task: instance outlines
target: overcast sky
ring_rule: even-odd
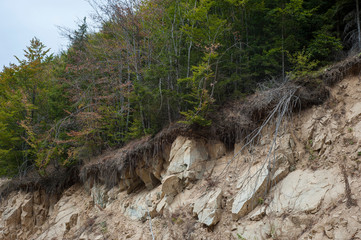
[[[66,28],[77,29],[77,23],[85,17],[90,20],[89,16],[92,11],[91,6],[84,0],[0,0],[0,72],[5,64],[6,67],[10,63],[18,63],[14,56],[15,55],[21,59],[23,58],[23,50],[29,45],[30,41],[33,37],[37,37],[49,48],[51,48],[51,52],[56,53],[65,48],[68,44],[67,40],[60,35],[57,26],[68,27]]]

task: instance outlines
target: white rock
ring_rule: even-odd
[[[199,174],[202,174],[202,169],[204,168],[205,162],[208,158],[208,154],[205,146],[203,143],[190,139],[185,138],[180,136],[174,142],[171,149],[170,156],[170,163],[166,175],[169,175],[182,173],[185,171],[193,171],[195,176],[199,179]],[[199,169],[194,169],[197,167]],[[191,174],[187,174],[190,176]]]
[[[361,121],[355,125],[353,129],[353,133],[354,137],[358,139],[359,140],[361,140]]]
[[[233,239],[240,239],[241,236],[244,239],[269,239],[269,236],[273,229],[269,222],[257,221],[259,222],[248,222],[248,221],[239,226],[236,231],[233,231]]]
[[[313,172],[309,170],[304,171],[300,170],[293,171],[277,185],[273,193],[273,199],[267,212],[272,212],[281,215],[282,213],[299,212],[313,212],[317,211],[323,201],[331,202],[333,198],[337,197],[342,189],[340,185],[338,184],[340,181],[334,171],[326,170],[321,170]]]
[[[360,115],[361,115],[361,102],[358,102],[350,108],[350,111],[348,111],[347,116],[348,121],[351,121]]]
[[[262,206],[258,209],[257,209],[252,213],[250,215],[249,219],[252,221],[258,221],[262,219],[266,214],[266,208],[263,206]]]
[[[269,172],[266,165],[261,166],[257,165],[250,168],[250,170],[245,173],[240,179],[237,185],[238,188],[241,188],[237,194],[234,200],[232,207],[232,213],[234,218],[236,219],[243,216],[247,214],[251,211],[257,206],[258,202],[258,198],[261,193],[265,193],[267,186],[267,179]]]
[[[77,224],[77,220],[79,212],[79,211],[76,205],[71,201],[69,201],[69,198],[64,198],[59,202],[57,203],[58,213],[55,218],[53,223],[50,228],[49,228],[38,237],[39,240],[41,239],[43,240],[57,238],[62,238],[66,232],[70,230],[70,228],[71,228]]]
[[[316,136],[313,142],[312,148],[317,151],[318,150],[322,149],[323,146],[325,142],[326,138],[326,134],[323,132],[316,134]]]
[[[157,210],[157,205],[160,201],[157,196],[159,196],[161,192],[161,186],[158,186],[158,187],[149,192],[148,191],[144,191],[140,193],[138,193],[136,198],[132,198],[130,202],[125,201],[121,203],[121,206],[124,212],[124,215],[127,216],[133,220],[145,220],[148,215],[148,213],[151,217],[155,217],[157,213],[156,208]]]
[[[289,160],[285,155],[281,153],[276,156],[275,160],[271,162],[272,169],[271,173],[268,168],[268,163],[254,165],[248,169],[246,169],[239,179],[237,183],[237,188],[240,189],[235,198],[233,202],[232,209],[233,218],[237,219],[240,217],[244,216],[253,210],[265,196],[268,191],[288,174]]]
[[[198,221],[208,226],[214,225],[218,223],[220,219],[221,215],[221,213],[222,189],[217,189],[213,191],[212,191],[198,199],[194,204],[193,213],[197,214],[198,217]]]

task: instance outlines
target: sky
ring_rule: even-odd
[[[23,60],[24,53],[23,50],[29,45],[32,38],[36,37],[49,48],[51,48],[50,52],[57,54],[68,45],[68,40],[61,35],[57,26],[73,29],[77,29],[78,23],[85,17],[91,22],[90,14],[94,11],[91,6],[84,0],[0,0],[0,72],[4,65],[9,67],[9,63],[17,63],[16,56]]]

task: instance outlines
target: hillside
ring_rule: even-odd
[[[89,26],[85,17],[75,30],[63,28],[63,34],[69,41],[67,49],[54,55],[39,38],[34,37],[24,51],[24,57],[16,57],[18,62],[4,67],[0,74],[0,240],[31,239],[258,239],[361,239],[361,165],[361,22],[359,0],[87,0],[94,10],[92,15],[94,26]]]
[[[124,154],[136,149],[148,149],[141,146],[152,141],[148,138],[128,145],[124,148],[107,153],[91,160],[80,171],[82,182],[72,186],[59,195],[47,195],[44,190],[30,192],[22,191],[13,192],[1,202],[1,239],[279,239],[361,239],[361,164],[361,96],[360,79],[356,76],[349,75],[329,88],[329,97],[323,104],[285,114],[283,120],[276,118],[261,126],[258,137],[252,142],[244,140],[236,142],[233,148],[228,148],[222,141],[195,134],[187,136],[171,132],[174,140],[159,142],[157,153],[152,156],[143,151],[141,155],[143,160],[127,167],[121,165]]]

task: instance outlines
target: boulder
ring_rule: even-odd
[[[300,212],[313,213],[318,210],[322,202],[330,202],[343,192],[341,181],[336,172],[328,170],[320,170],[313,172],[309,170],[304,171],[300,170],[293,171],[277,185],[272,195],[272,201],[267,211],[275,213],[277,215],[282,215],[283,213]]]
[[[52,221],[51,227],[50,227],[40,235],[37,239],[41,240],[57,238],[63,238],[66,233],[78,223],[78,216],[79,212],[76,200],[70,200],[71,197],[65,197],[57,203],[55,207],[57,211],[57,213],[54,219],[51,219]],[[83,204],[80,201],[79,204]]]
[[[169,166],[166,173],[166,176],[177,174],[182,174],[182,178],[190,178],[190,180],[201,179],[205,170],[206,160],[208,160],[208,153],[206,148],[203,142],[190,139],[180,136],[174,142],[171,149],[169,161],[170,161]]]
[[[125,215],[133,220],[141,220],[141,221],[145,220],[148,216],[148,215],[153,218],[154,217],[158,214],[157,210],[157,206],[161,200],[160,198],[161,192],[161,186],[158,186],[158,187],[150,191],[150,192],[146,190],[139,193],[137,193],[137,197],[135,198],[131,198],[127,201],[123,201],[121,204],[122,209]]]
[[[237,219],[247,214],[253,210],[264,198],[266,193],[275,185],[285,177],[287,176],[289,170],[288,158],[282,154],[278,154],[275,159],[268,168],[268,164],[258,164],[251,167],[245,171],[238,181],[237,186],[240,189],[235,198],[232,205],[232,210],[233,218]]]
[[[216,225],[219,221],[221,216],[222,189],[217,189],[213,191],[212,191],[198,199],[195,203],[193,209],[193,213],[197,215],[198,217],[198,221],[208,226]]]
[[[251,211],[258,205],[259,197],[265,193],[267,189],[267,185],[268,183],[267,179],[269,175],[269,172],[266,165],[255,165],[250,168],[249,171],[245,171],[245,172],[241,177],[237,184],[237,188],[241,188],[240,189],[235,198],[232,205],[232,210],[233,218],[237,219],[247,214]]]
[[[162,195],[173,196],[177,195],[178,193],[182,191],[183,187],[181,181],[177,175],[171,175],[165,178],[164,178],[162,186]]]

